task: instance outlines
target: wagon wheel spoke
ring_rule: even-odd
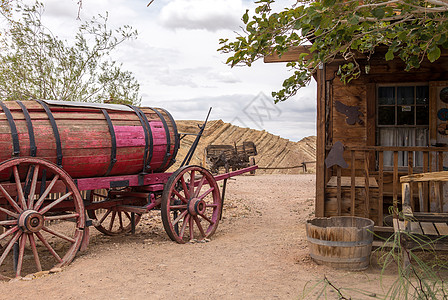
[[[197,166],[187,166],[178,170],[172,174],[166,184],[162,195],[161,208],[162,219],[165,230],[170,238],[179,243],[184,243],[196,237],[201,239],[210,237],[216,230],[219,221],[222,203],[217,184],[214,178],[208,171],[201,167]],[[179,195],[185,194],[185,202]],[[178,191],[180,186],[184,192]],[[203,218],[207,222],[202,222]]]
[[[182,212],[179,216],[177,216],[173,222],[173,225],[177,225],[179,221],[183,218],[184,218],[187,213],[187,211]]]
[[[33,203],[35,195],[37,185],[39,169],[40,169],[38,164],[34,168],[30,191],[28,198],[28,208],[29,208],[33,207]]]
[[[33,233],[29,233],[28,235],[34,259],[38,272],[41,272],[42,270],[42,269],[38,253],[37,249],[36,244]]]
[[[65,240],[71,242],[69,243],[74,243],[76,242],[75,239],[74,239],[56,231],[51,229],[44,226],[42,229],[44,231],[49,233],[53,235],[61,238]]]
[[[71,219],[79,217],[79,213],[73,213],[71,214],[66,214],[54,216],[43,217],[47,221],[64,220]]]
[[[22,234],[20,237],[19,242],[19,253],[18,260],[17,264],[16,277],[19,277],[21,273],[23,262],[23,260],[25,248],[27,238],[26,234]]]
[[[206,234],[202,226],[198,217],[196,216],[194,219],[195,222],[203,238],[204,236],[205,238]]]
[[[0,241],[19,230],[18,226],[14,226],[16,227],[13,227],[9,229],[2,234],[0,236]]]
[[[187,224],[190,218],[190,215],[188,214],[187,213],[185,217],[184,217],[182,225],[181,230],[179,233],[179,237],[182,239],[184,235]]]
[[[176,190],[173,190],[173,192],[182,202],[187,203],[188,203],[188,200],[183,196]]]
[[[63,261],[60,257],[47,241],[42,235],[40,232],[36,232],[36,235],[43,244],[48,250],[58,261],[58,262],[62,263]]]
[[[109,231],[113,231],[112,230],[114,223],[117,212],[118,211],[114,211],[113,210],[112,215],[109,225]]]
[[[118,212],[119,223],[119,227],[121,231],[124,231],[123,221],[122,216],[122,212]]]
[[[15,232],[15,234],[13,238],[8,242],[6,247],[4,251],[0,257],[0,265],[2,265],[5,259],[8,255],[10,251],[15,243],[19,238],[22,234],[22,232],[18,231],[20,232]]]
[[[36,202],[34,206],[34,210],[39,210],[41,206],[45,199],[51,191],[54,186],[59,178],[59,176],[57,173],[55,176],[48,186],[45,190],[44,192]]]
[[[60,203],[69,197],[74,193],[70,192],[64,195],[56,200],[52,202],[48,205],[39,211],[40,214],[44,214],[54,207],[58,204]]]
[[[185,204],[183,205],[173,205],[171,206],[171,210],[183,210],[187,209],[187,205]]]
[[[129,214],[128,212],[124,211],[123,212],[123,213],[130,222],[132,219],[132,218]]]
[[[194,234],[193,219],[194,217],[190,215],[190,217],[188,221],[189,225],[188,223],[189,227],[189,232],[190,240],[194,239]]]
[[[215,222],[208,218],[206,215],[203,214],[201,215],[200,216],[207,221],[212,225],[216,223]]]
[[[13,173],[15,180],[16,186],[16,190],[18,194],[18,199],[22,209],[26,209],[27,208],[26,205],[25,198],[24,196],[20,178],[20,177],[17,165],[13,166]]]
[[[15,225],[17,224],[17,220],[8,220],[4,221],[0,221],[0,225],[3,226],[8,226]]]
[[[113,210],[109,209],[107,211],[98,222],[99,225],[101,225],[109,215],[112,211]]]
[[[85,222],[84,207],[83,201],[74,182],[66,172],[53,163],[35,158],[26,157],[9,160],[0,164],[0,174],[12,174],[15,182],[0,184],[0,191],[3,201],[7,206],[0,206],[0,212],[10,219],[0,221],[0,225],[8,229],[0,235],[0,242],[4,247],[0,259],[1,277],[18,277],[46,269],[50,269],[56,265],[61,266],[71,262],[79,249],[83,238]],[[15,243],[18,243],[18,252],[11,251]],[[33,255],[26,255],[28,250]]]
[[[19,215],[19,214],[12,212],[11,211],[4,208],[0,207],[0,211],[12,217],[17,219]]]
[[[214,188],[213,187],[209,189],[204,193],[200,196],[197,198],[202,199],[204,198],[212,192],[213,192]]]
[[[193,197],[198,197],[198,195],[201,190],[205,180],[205,176],[202,176],[202,177],[199,182]]]
[[[189,190],[189,194],[191,197],[194,193],[194,189],[195,175],[195,171],[193,170],[191,170],[190,174],[190,178],[189,185],[190,183]]]
[[[190,195],[187,185],[185,181],[185,178],[182,176],[180,179],[181,185],[183,190],[185,194],[185,198],[189,198],[190,196]],[[187,203],[187,200],[186,201]]]
[[[12,197],[10,195],[0,183],[0,191],[4,196],[10,205],[19,213],[23,211],[23,209],[19,207],[16,201],[12,199]]]

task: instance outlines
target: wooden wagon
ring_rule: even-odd
[[[208,239],[216,230],[222,213],[222,198],[216,181],[254,170],[257,166],[213,177],[207,170],[201,167],[184,165],[174,172],[165,172],[175,161],[179,145],[179,137],[174,120],[166,110],[158,108],[146,108],[109,104],[93,104],[38,100],[1,102],[0,125],[0,228],[0,277],[8,278],[65,265],[71,262],[79,250],[87,248],[90,224],[107,236],[133,232],[142,215],[153,209],[160,209],[164,228],[171,239],[179,243],[184,243],[192,239]]]
[[[209,145],[205,148],[205,152],[206,162],[209,164],[211,172],[217,174],[222,166],[225,170],[225,172],[229,172],[230,168],[234,171],[251,166],[255,165],[255,160],[254,156],[256,156],[257,152],[255,144],[251,141],[245,141],[240,145],[236,145],[236,143],[233,145]]]

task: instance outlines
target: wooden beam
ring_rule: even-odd
[[[316,157],[317,161],[316,166],[316,191],[315,214],[316,217],[324,217],[325,211],[325,174],[326,170],[324,162],[325,158],[326,148],[325,135],[326,137],[325,124],[325,94],[325,83],[324,68],[317,71],[317,121],[317,130],[316,153]]]
[[[301,54],[304,53],[310,54],[309,50],[310,46],[312,45],[307,45],[305,46],[299,46],[290,48],[287,52],[280,56],[279,55],[275,53],[271,55],[267,56],[264,57],[264,62],[266,63],[285,62],[289,62],[298,60]],[[309,55],[304,58],[308,59],[312,57]]]

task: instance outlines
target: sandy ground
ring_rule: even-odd
[[[92,227],[91,242],[87,251],[78,254],[75,260],[61,272],[48,275],[29,281],[18,280],[0,283],[0,299],[235,299],[324,299],[312,287],[326,276],[335,286],[367,290],[366,295],[351,291],[344,295],[353,299],[378,299],[385,292],[380,286],[380,269],[376,264],[361,272],[341,271],[318,265],[309,258],[306,239],[305,222],[314,216],[315,175],[273,175],[239,176],[229,182],[224,207],[224,217],[210,242],[179,245],[168,239],[158,216],[160,211],[153,211],[139,223],[136,234],[117,237],[110,237],[100,234]],[[385,286],[392,281],[394,274],[388,274],[382,277]],[[328,290],[327,299],[338,299],[336,292]],[[303,292],[310,294],[303,298]]]

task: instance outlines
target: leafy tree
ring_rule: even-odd
[[[313,73],[321,63],[331,62],[335,57],[342,57],[346,60],[340,65],[339,74],[344,83],[359,77],[362,71],[355,57],[356,52],[367,53],[368,59],[379,49],[385,47],[385,60],[391,60],[397,57],[404,61],[407,71],[419,67],[424,58],[434,63],[440,56],[442,48],[448,48],[448,2],[440,0],[318,0],[312,1],[298,0],[296,4],[279,12],[274,12],[270,7],[276,0],[258,0],[254,15],[250,16],[248,10],[242,17],[244,33],[238,36],[232,41],[220,39],[220,51],[231,54],[227,61],[230,66],[243,65],[249,66],[258,59],[276,52],[280,56],[293,47],[310,44],[309,55],[303,53],[298,60],[287,64],[294,72],[292,76],[284,81],[282,90],[272,93],[276,101],[283,101],[295,94],[299,88],[308,84]]]
[[[8,26],[1,37],[0,68],[0,97],[4,100],[34,99],[61,100],[88,102],[100,102],[107,101],[116,103],[139,104],[141,100],[139,93],[139,85],[131,72],[120,70],[121,65],[109,58],[109,53],[124,41],[136,38],[137,32],[127,25],[112,31],[107,26],[108,17],[99,16],[80,25],[76,34],[73,45],[68,45],[67,41],[60,40],[47,28],[42,23],[42,17],[44,10],[43,4],[37,3],[32,6],[17,5],[12,15],[21,17],[18,21],[6,13],[0,14]]]

